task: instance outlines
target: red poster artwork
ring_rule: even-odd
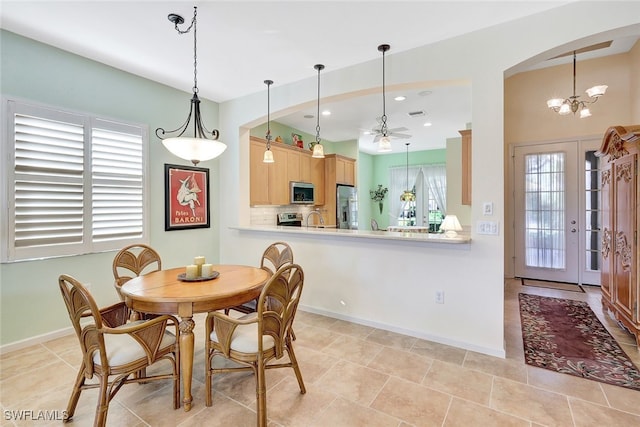
[[[181,166],[177,165],[165,165],[165,230],[209,227],[209,186],[208,169]]]

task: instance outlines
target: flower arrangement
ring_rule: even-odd
[[[375,190],[370,190],[370,195],[372,200],[375,201],[379,202],[383,201],[385,197],[388,192],[388,188],[386,187],[383,188],[382,185],[378,185],[377,189]]]
[[[380,214],[382,214],[383,209],[383,205],[382,201],[383,201],[388,191],[388,187],[383,187],[379,184],[376,190],[370,190],[370,196],[372,200],[378,202],[378,203]]]

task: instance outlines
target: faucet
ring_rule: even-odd
[[[324,225],[324,220],[322,216],[319,211],[320,210],[313,210],[307,215],[306,220],[306,226],[308,229],[309,225],[309,220],[310,218],[313,214],[318,215],[319,219],[321,225]]]

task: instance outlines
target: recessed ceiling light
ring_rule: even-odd
[[[365,135],[369,135],[373,133],[369,131],[368,131],[363,131],[364,136]]]
[[[402,96],[397,96],[393,99],[396,101],[402,101],[406,100],[406,97],[401,95]]]
[[[315,117],[314,115],[310,114],[305,114],[307,115],[302,116],[307,119],[311,119]]]
[[[328,110],[324,110],[322,113],[323,116],[327,116],[331,115],[331,112]]]
[[[433,93],[429,90],[425,90],[423,91],[418,92],[418,95],[421,96],[427,96]]]
[[[425,122],[423,126],[428,127],[432,126],[432,123],[430,122]]]

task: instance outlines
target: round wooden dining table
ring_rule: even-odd
[[[121,289],[127,305],[135,312],[157,314],[174,314],[180,317],[179,332],[180,330],[179,344],[184,395],[183,402],[185,411],[190,411],[192,399],[191,388],[193,367],[194,339],[193,329],[195,325],[193,314],[224,309],[243,304],[259,297],[261,291],[270,276],[266,270],[256,267],[240,265],[214,265],[212,269],[220,274],[214,279],[199,281],[182,281],[177,277],[185,272],[185,267],[156,271],[133,278],[124,284]]]

